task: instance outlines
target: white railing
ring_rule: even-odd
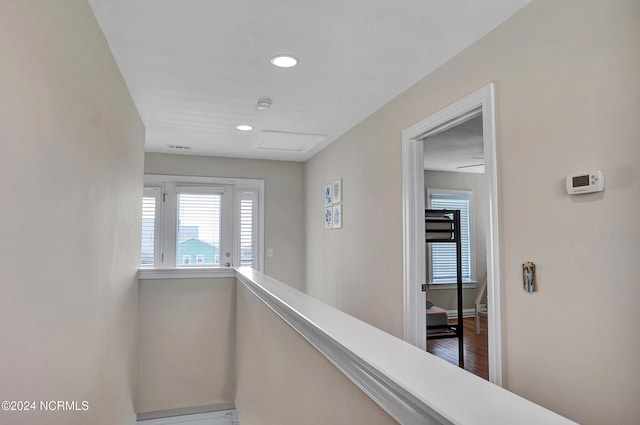
[[[574,422],[454,366],[395,337],[369,325],[291,287],[252,269],[240,268],[237,272],[237,280],[248,289],[314,346],[355,384],[400,424],[445,424],[468,425],[504,424],[533,425],[568,425]]]

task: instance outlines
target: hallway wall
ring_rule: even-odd
[[[398,423],[308,341],[257,297],[238,279],[237,286],[237,308],[236,312],[237,334],[236,362],[237,368],[237,389],[235,402],[242,424],[277,424],[281,425],[316,424],[347,424],[390,425]]]
[[[640,287],[637,283],[637,258],[640,251],[640,186],[636,182],[640,172],[640,47],[640,3],[636,0],[569,0],[565,1],[535,0],[516,15],[396,98],[311,159],[306,166],[307,292],[396,336],[403,336],[403,268],[401,131],[427,116],[491,82],[495,84],[502,292],[504,383],[507,388],[582,424],[635,424],[640,416],[640,368],[636,359],[640,346],[635,325],[640,322]],[[343,179],[343,229],[327,231],[322,227],[322,187],[338,177]],[[588,169],[603,169],[607,185],[603,193],[570,197],[563,188],[566,175]],[[521,264],[533,260],[538,266],[539,292],[529,295],[522,288]],[[595,320],[596,312],[608,312],[606,320]]]
[[[233,405],[235,396],[235,301],[236,285],[235,278],[140,279],[138,339],[138,381],[136,391],[136,409],[138,413],[216,405]]]
[[[3,149],[0,159],[0,321],[3,327],[0,354],[0,400],[74,401],[80,410],[36,411],[0,412],[0,423],[10,425],[134,424],[133,404],[137,306],[137,270],[140,252],[141,194],[143,171],[144,128],[107,43],[86,0],[44,1],[0,1],[0,139]]]

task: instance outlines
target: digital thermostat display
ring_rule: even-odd
[[[577,173],[570,175],[566,178],[566,189],[569,194],[582,194],[603,191],[604,189],[604,176],[601,170],[594,170],[585,172]]]
[[[582,176],[573,177],[573,187],[577,187],[588,186],[589,184],[589,176],[587,175],[580,175]]]

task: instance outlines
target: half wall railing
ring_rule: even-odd
[[[295,423],[337,423],[335,418],[321,418],[322,412],[333,412],[336,406],[326,405],[313,413],[313,418],[297,417],[314,408],[313,403],[329,403],[336,383],[325,389],[320,388],[328,372],[327,366],[338,370],[391,417],[400,424],[445,424],[468,425],[502,424],[535,425],[568,425],[574,422],[489,382],[477,377],[291,287],[252,269],[240,268],[237,272],[237,332],[238,344],[236,356],[238,383],[236,402],[241,422],[246,411],[246,418],[273,414],[273,405],[293,410],[286,415]],[[256,321],[276,320],[288,329],[256,329]],[[315,361],[322,368],[319,372],[311,359],[317,357],[309,351],[294,350],[315,350],[331,363]],[[300,339],[287,360],[288,342],[291,338]],[[309,386],[287,392],[286,382]],[[270,399],[260,409],[261,396]],[[348,403],[342,394],[335,403]],[[350,412],[355,418],[365,420],[365,416]],[[287,373],[296,375],[287,382]],[[315,377],[305,380],[305,372]]]

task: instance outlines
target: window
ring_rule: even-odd
[[[257,205],[257,192],[240,192],[238,197],[239,201],[239,217],[240,223],[238,231],[238,241],[237,245],[239,248],[238,258],[239,257],[241,266],[252,266],[255,262],[257,235],[255,231],[258,217],[256,209]]]
[[[141,267],[165,269],[180,268],[249,266],[261,270],[263,265],[261,253],[263,214],[264,184],[263,180],[206,178],[149,175],[145,177],[145,187],[143,201],[142,246]]]
[[[467,191],[428,189],[427,194],[428,209],[439,209],[460,210],[461,227],[462,273],[463,282],[471,282],[474,278],[472,213],[473,215],[473,192]],[[454,243],[429,243],[429,283],[434,284],[448,284],[457,282],[457,270],[456,247]]]
[[[178,258],[183,257],[182,265],[194,264],[190,259],[200,257],[202,261],[196,261],[195,265],[199,266],[220,267],[220,254],[222,247],[221,231],[222,217],[222,202],[224,191],[224,187],[175,187],[177,215],[176,230],[177,235],[175,248]]]
[[[160,190],[157,188],[145,188],[143,195],[142,212],[142,226],[141,249],[141,266],[146,267],[155,267],[155,257],[158,250],[159,240],[155,237],[158,233],[159,223],[157,219],[157,213],[159,209],[160,197]]]

